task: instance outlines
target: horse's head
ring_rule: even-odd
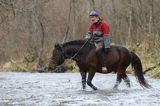
[[[49,67],[47,68],[52,70],[56,68],[56,66],[57,66],[61,65],[64,61],[65,60],[64,51],[62,45],[58,44],[56,44],[54,49],[52,53],[52,56],[50,62],[48,66]]]

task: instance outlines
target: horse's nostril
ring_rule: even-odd
[[[56,64],[50,63],[49,62],[48,69],[49,70],[54,70],[56,68]]]

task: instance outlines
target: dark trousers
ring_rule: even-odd
[[[102,41],[95,43],[96,49],[96,54],[102,64],[102,67],[105,67],[106,65],[106,58],[107,52],[109,48],[105,48],[104,43],[105,42]]]

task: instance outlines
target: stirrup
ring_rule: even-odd
[[[102,72],[108,72],[108,69],[106,67],[102,67]]]

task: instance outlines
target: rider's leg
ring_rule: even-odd
[[[102,59],[102,72],[106,72],[105,73],[109,70],[106,68],[105,61],[105,52],[103,52],[104,50],[104,43],[102,39],[101,41],[99,41],[95,43],[97,54],[99,57],[101,61]],[[101,51],[102,49],[102,53]]]
[[[103,44],[103,49],[101,49],[105,51],[104,52],[102,55],[103,55],[102,58],[104,63],[102,64],[106,65],[105,64],[106,59],[105,61],[105,55],[106,55],[110,48],[110,44],[111,36],[104,36],[103,39],[104,43]],[[103,67],[102,66],[102,71],[107,72],[108,71],[106,67],[107,66]]]
[[[103,60],[102,70],[103,72],[107,72],[108,70],[106,67],[106,63],[105,65],[106,61],[105,63],[106,59],[105,57],[110,48],[111,36],[110,35],[108,36],[104,36],[103,39],[104,40],[100,43],[102,50],[101,58],[102,57],[101,59]]]

